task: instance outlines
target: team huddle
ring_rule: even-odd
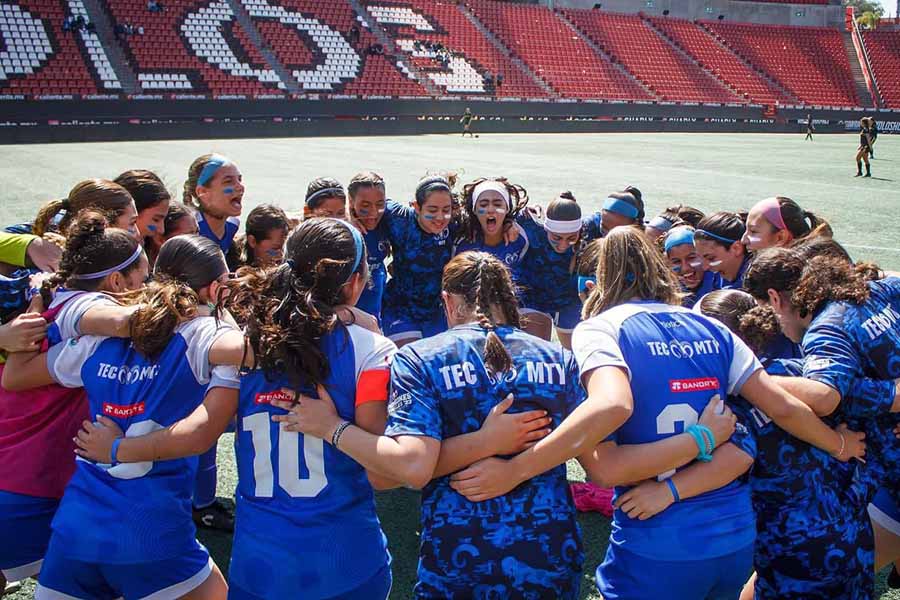
[[[175,202],[155,173],[141,170],[80,182],[65,199],[45,204],[32,222],[0,232],[0,348],[3,352],[0,435],[0,568],[8,582],[36,576],[39,599],[384,599],[392,592],[391,554],[376,513],[373,491],[405,486],[422,490],[416,598],[580,598],[585,547],[576,516],[565,463],[576,458],[592,481],[615,490],[613,523],[606,555],[595,574],[596,587],[604,599],[872,599],[876,570],[900,558],[900,393],[900,280],[870,263],[854,263],[825,221],[784,196],[762,200],[745,212],[704,212],[678,205],[647,221],[639,188],[610,192],[597,213],[585,214],[571,191],[540,207],[531,203],[525,188],[501,178],[481,178],[458,188],[454,176],[427,175],[408,204],[388,200],[383,178],[363,171],[347,184],[321,177],[309,184],[301,219],[269,204],[253,208],[240,232],[244,183],[238,165],[223,155],[201,155],[188,169],[181,202]],[[238,480],[235,514],[216,502],[216,443],[225,431],[234,431]],[[196,526],[234,531],[227,581],[196,536]]]

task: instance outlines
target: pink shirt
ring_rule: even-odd
[[[74,437],[80,429],[82,421],[89,418],[88,400],[83,388],[72,389],[53,384],[21,392],[10,392],[0,388],[0,490],[37,497],[60,498],[75,469]],[[55,297],[44,317],[53,323],[47,337],[61,339],[60,344],[79,334],[78,323],[88,308],[99,303],[113,302],[106,295],[94,293],[62,292]]]

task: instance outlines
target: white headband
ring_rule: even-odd
[[[511,199],[508,191],[505,185],[497,181],[487,180],[478,184],[474,189],[472,193],[472,209],[474,210],[479,198],[482,193],[489,191],[495,191],[499,193],[506,202],[509,211],[512,211]]]
[[[582,219],[562,221],[545,218],[544,221],[544,229],[552,233],[559,234],[570,234],[580,232],[582,228]]]

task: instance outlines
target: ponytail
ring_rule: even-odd
[[[520,328],[520,320],[514,286],[509,272],[503,263],[488,253],[480,252],[465,252],[453,258],[445,267],[442,280],[442,289],[447,293],[462,296],[467,304],[474,312],[480,326],[488,332],[486,338],[483,356],[484,363],[492,374],[504,373],[512,368],[512,357],[495,331],[498,325],[496,315],[500,315],[504,325]]]
[[[68,198],[64,199],[52,200],[41,207],[35,218],[32,229],[33,234],[41,237],[50,231],[50,225],[57,214],[64,210],[68,209],[69,205]]]
[[[34,221],[33,230],[34,235],[42,236],[49,231],[53,220],[62,211],[66,212],[60,223],[58,229],[64,232],[80,211],[90,208],[104,213],[108,221],[112,222],[130,206],[134,206],[134,201],[128,191],[120,185],[112,181],[101,179],[93,179],[83,181],[74,186],[65,199],[55,200],[49,202],[40,209]]]

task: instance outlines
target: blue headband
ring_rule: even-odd
[[[311,208],[315,208],[310,204],[316,199],[322,197],[338,197],[345,198],[346,196],[342,187],[329,187],[317,191],[306,198],[305,203]]]
[[[674,229],[667,234],[664,243],[664,249],[667,254],[674,247],[687,244],[694,245],[694,230],[689,227],[680,228]]]
[[[595,284],[597,280],[595,276],[585,276],[579,275],[577,279],[578,283],[578,293],[580,294],[587,293],[587,282],[591,282]]]
[[[365,243],[362,235],[356,227],[345,221],[340,219],[331,219],[345,226],[351,234],[353,238],[355,246],[355,260],[350,274],[350,278],[357,271],[362,259],[365,246]]]
[[[223,156],[217,154],[213,154],[202,169],[197,180],[197,184],[205,186],[210,181],[218,170],[223,166],[230,163],[230,160]]]
[[[617,213],[628,218],[634,219],[638,217],[639,211],[636,207],[626,201],[616,198],[608,197],[604,202],[602,208],[605,210]]]
[[[124,270],[139,259],[143,252],[143,247],[139,244],[133,254],[121,263],[115,266],[98,272],[82,274],[75,274],[71,276],[72,279],[79,280],[92,280],[101,279],[113,273]]]
[[[647,225],[663,232],[667,232],[675,225],[672,221],[662,216],[655,216]]]
[[[695,231],[695,232],[712,238],[719,241],[729,244],[730,245],[740,240],[738,240],[729,238],[718,235],[707,230],[699,229]]]

